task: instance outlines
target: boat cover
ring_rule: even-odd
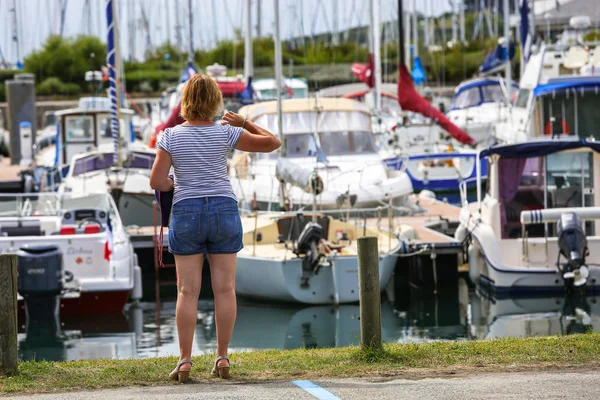
[[[541,157],[563,151],[568,150],[572,150],[582,148],[588,148],[596,152],[600,153],[600,142],[588,141],[584,139],[578,140],[558,140],[534,141],[516,144],[508,145],[493,146],[480,152],[480,157],[488,157],[494,155],[498,155],[503,158],[530,158]]]
[[[417,92],[414,87],[411,75],[405,65],[401,64],[399,66],[398,99],[399,103],[403,110],[412,111],[432,119],[449,133],[454,138],[464,144],[471,145],[476,142],[465,132],[446,118],[444,114],[434,107]]]
[[[323,186],[321,178],[314,172],[308,169],[302,167],[285,158],[279,158],[276,167],[276,178],[297,187],[308,193],[318,195],[323,191]]]
[[[534,90],[534,96],[538,97],[557,92],[574,91],[587,91],[592,90],[596,92],[600,90],[600,76],[576,76],[578,77],[563,79],[551,79],[548,83],[537,86]]]
[[[504,44],[498,44],[493,51],[490,52],[487,56],[479,70],[482,75],[484,75],[496,72],[499,68],[504,66],[507,61],[506,49]],[[514,58],[516,50],[515,43],[510,41],[508,50],[509,59],[511,60]]]

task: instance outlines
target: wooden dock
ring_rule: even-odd
[[[22,190],[23,186],[22,180],[19,174],[24,168],[18,165],[10,165],[10,159],[5,157],[0,157],[0,193],[7,192],[19,192]]]

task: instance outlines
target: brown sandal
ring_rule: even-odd
[[[184,364],[188,363],[192,366],[193,365],[191,359],[186,358],[179,361],[178,362],[174,370],[169,374],[169,378],[173,380],[177,380],[181,383],[185,383],[189,378],[191,370],[180,370],[180,367]]]
[[[214,366],[212,371],[211,372],[211,376],[217,376],[222,379],[229,379],[230,377],[229,373],[230,371],[230,362],[227,356],[223,355],[221,355],[216,358]],[[227,366],[218,366],[218,362],[221,360],[227,360],[228,364]]]

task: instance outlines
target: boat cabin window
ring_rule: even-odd
[[[108,114],[98,114],[96,118],[97,121],[98,139],[99,144],[108,143],[112,142],[112,133],[110,125],[111,123],[111,116]],[[122,117],[120,120],[120,133],[119,131],[121,137],[129,137],[128,133],[130,128],[126,124]]]
[[[67,143],[72,142],[94,142],[94,135],[93,118],[90,116],[67,116],[65,119],[66,139]]]
[[[47,112],[45,113],[44,114],[44,120],[43,127],[53,126],[55,125],[57,121],[56,116],[54,112]]]
[[[482,101],[483,103],[488,102],[500,103],[505,101],[505,96],[502,89],[500,85],[486,85],[481,87]]]
[[[314,138],[313,134],[294,134],[286,137],[286,148],[288,157],[307,157],[311,155],[311,151],[316,153],[316,142]]]
[[[499,196],[501,217],[502,239],[511,239],[522,238],[522,227],[520,221],[521,211],[557,208],[582,207],[593,206],[594,202],[593,171],[593,154],[589,152],[566,152],[549,155],[545,157],[525,159],[499,159]],[[528,237],[544,237],[546,232],[543,224],[532,224],[525,227]],[[556,236],[556,224],[548,223],[547,231],[549,236]],[[587,233],[592,235],[595,223],[589,221],[585,223]]]
[[[321,148],[327,156],[346,155],[356,153],[372,153],[376,151],[376,147],[372,136],[370,132],[361,132],[344,131],[340,132],[323,132],[318,135]],[[287,157],[306,157],[315,156],[317,151],[317,144],[313,134],[295,134],[286,136],[286,141]]]
[[[516,107],[525,108],[527,107],[529,96],[530,96],[531,90],[527,89],[519,89],[517,99],[515,105]]]
[[[593,136],[596,140],[600,140],[600,111],[600,94],[593,91],[576,92],[553,93],[542,98],[542,123],[543,134],[548,135],[557,134],[578,135],[579,137],[586,138]]]

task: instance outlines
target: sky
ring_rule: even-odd
[[[143,14],[148,22],[151,47],[166,43],[168,35],[173,43],[177,38],[176,28],[179,20],[182,47],[189,48],[188,2],[192,2],[194,48],[212,48],[220,40],[232,38],[235,30],[244,30],[245,0],[116,0],[118,10],[122,54],[125,59],[131,55],[139,59],[143,56],[148,41],[144,28]],[[69,37],[81,34],[99,35],[105,42],[106,34],[105,0],[0,0],[0,49],[7,61],[14,63],[18,58],[22,59],[33,50],[38,49],[50,34],[59,34],[61,25],[60,3],[66,3],[63,35]],[[282,40],[303,33],[307,35],[332,30],[334,26],[334,15],[338,16],[337,23],[340,30],[368,24],[370,0],[280,0],[280,21]],[[450,0],[404,0],[405,7],[409,12],[416,3],[418,11],[438,16],[451,9]],[[261,29],[263,35],[272,35],[274,26],[273,0],[261,0]],[[397,14],[397,0],[380,0],[381,21],[394,19]],[[16,4],[18,51],[13,40],[13,4]],[[257,0],[252,0],[253,26],[257,20]],[[87,3],[90,11],[85,12]]]

